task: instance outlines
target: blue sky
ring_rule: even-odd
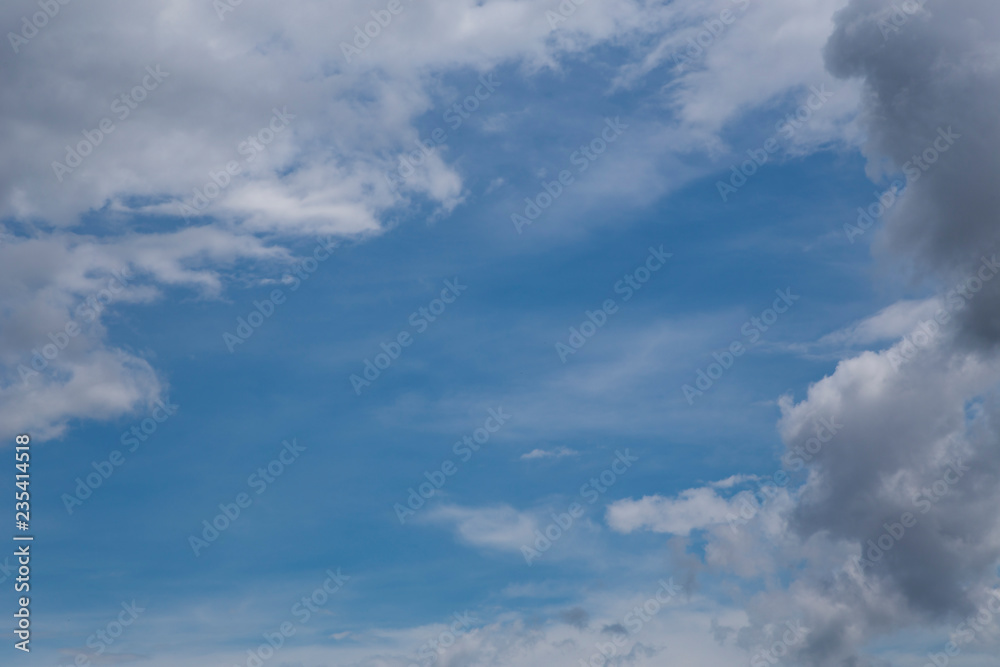
[[[917,243],[947,207],[973,148],[962,141],[853,243],[844,230],[898,177],[908,144],[922,147],[942,123],[987,136],[994,125],[957,106],[946,77],[910,62],[928,112],[884,121],[893,65],[917,39],[952,34],[931,0],[894,34],[879,33],[890,2],[666,3],[583,4],[554,30],[547,16],[558,4],[522,1],[404,7],[354,62],[344,62],[338,43],[382,5],[295,2],[282,8],[244,5],[223,16],[183,1],[127,10],[64,6],[37,38],[6,54],[9,85],[22,87],[30,108],[9,119],[8,153],[28,165],[3,179],[2,431],[33,434],[33,655],[11,650],[10,664],[242,665],[283,622],[296,630],[263,665],[599,665],[595,650],[620,635],[615,664],[756,664],[777,645],[788,665],[921,665],[996,585],[996,526],[986,518],[996,482],[960,485],[925,520],[859,583],[837,569],[860,552],[946,457],[959,454],[992,479],[992,388],[1000,378],[990,345],[963,343],[974,324],[954,323],[902,372],[891,361],[982,244],[974,235],[946,260]],[[50,174],[52,157],[99,120],[111,91],[128,90],[137,77],[120,59],[161,64],[172,75],[61,185]],[[20,380],[32,354],[124,265],[136,277],[38,377]],[[786,469],[781,457],[812,436],[819,417],[847,424],[804,472]],[[233,159],[242,167],[198,217],[184,219],[177,206]],[[445,141],[394,190],[384,175],[438,129]],[[360,392],[350,380],[404,331],[410,344]],[[562,360],[557,347],[611,298],[615,307],[584,345]],[[65,79],[58,97],[79,107],[52,111],[29,82],[47,66]],[[681,591],[632,633],[627,611],[654,595],[663,580]],[[573,179],[528,226],[511,221],[566,170]],[[93,637],[133,601],[145,611],[98,654]],[[990,38],[961,47],[941,36],[940,59],[962,63],[989,58]],[[736,342],[746,350],[692,401],[683,393]],[[967,560],[954,555],[948,521],[959,513],[980,536]],[[281,300],[243,342],[223,338],[277,289]],[[672,60],[715,19],[736,17],[686,66]],[[775,149],[725,201],[718,185],[766,145]],[[787,480],[736,530],[731,520],[778,470]],[[304,622],[293,606],[329,582],[330,571],[348,577]],[[961,653],[966,665],[988,664],[995,629],[987,625]],[[59,58],[97,28],[112,41],[83,55],[84,71]],[[395,507],[434,479],[445,481],[400,524]],[[421,651],[466,611],[476,620],[439,651]],[[641,274],[651,255],[670,255],[628,299],[621,280]],[[223,504],[241,509],[216,538],[198,544]],[[250,162],[237,147],[248,133],[275,138]],[[98,469],[114,471],[82,502],[67,500]],[[261,134],[276,107],[295,115],[285,131]],[[481,97],[458,128],[449,112],[479,88]],[[988,24],[997,12],[970,0],[957,10]],[[470,456],[455,444],[485,427],[493,431]],[[12,2],[3,24],[17,27],[35,5]],[[457,293],[426,326],[413,314]],[[806,626],[805,638],[780,639],[787,622]],[[972,219],[988,200],[964,193]],[[547,528],[560,535],[544,550],[536,540]],[[207,42],[185,53],[181,33]],[[320,241],[331,251],[302,268]],[[861,25],[874,48],[846,28]],[[146,436],[131,452],[131,428]],[[778,129],[798,112],[793,132]]]

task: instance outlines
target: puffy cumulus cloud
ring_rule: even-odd
[[[989,509],[1000,500],[1000,470],[995,389],[1000,379],[1000,364],[993,348],[967,347],[968,339],[996,343],[997,269],[992,254],[1000,202],[990,176],[999,166],[1000,122],[987,110],[1000,93],[1000,6],[978,1],[903,3],[855,0],[837,17],[837,26],[826,48],[827,64],[836,75],[861,78],[865,88],[863,118],[869,137],[865,149],[873,177],[903,171],[908,185],[888,216],[880,248],[923,272],[932,271],[944,282],[943,298],[881,312],[874,330],[921,321],[903,340],[882,353],[867,353],[841,363],[831,376],[815,384],[801,403],[782,402],[782,434],[788,446],[801,452],[808,436],[807,422],[822,415],[844,423],[834,442],[811,457],[809,478],[789,519],[798,536],[818,536],[857,545],[862,566],[854,569],[853,580],[879,586],[892,608],[868,603],[851,586],[828,597],[851,612],[830,623],[827,643],[811,649],[851,655],[870,634],[918,617],[939,620],[971,613],[994,582],[1000,555],[1000,523]]]
[[[29,375],[25,384],[18,382],[0,388],[0,400],[4,404],[0,414],[0,432],[6,437],[20,433],[31,433],[36,440],[45,440],[60,436],[65,432],[68,421],[74,418],[110,419],[144,406],[151,407],[163,388],[151,366],[144,360],[122,350],[112,349],[90,349],[86,355],[67,355],[65,359],[49,363],[49,368],[59,374],[55,377]]]
[[[239,260],[282,262],[289,257],[284,249],[265,246],[257,237],[235,235],[213,227],[200,227],[159,234],[135,234],[102,239],[80,235],[44,234],[32,239],[10,238],[0,247],[0,291],[3,295],[0,324],[4,334],[0,342],[0,434],[29,431],[40,440],[60,435],[71,418],[112,418],[155,401],[165,389],[147,360],[107,343],[105,321],[110,310],[122,304],[146,303],[158,297],[162,286],[186,287],[203,296],[217,296],[222,286],[221,270]]]
[[[997,631],[969,621],[995,596],[1000,559],[1000,522],[994,509],[1000,501],[1000,470],[997,387],[1000,382],[1000,357],[996,354],[998,266],[993,254],[1000,200],[992,178],[1000,166],[1000,124],[991,110],[1000,90],[1000,5],[976,0],[943,3],[852,0],[837,16],[824,56],[831,73],[863,83],[862,116],[870,175],[876,179],[904,174],[907,184],[888,213],[878,246],[883,257],[912,266],[919,276],[936,278],[940,296],[917,302],[901,302],[860,323],[822,339],[822,345],[868,345],[897,338],[887,350],[865,352],[840,362],[833,373],[812,385],[803,399],[782,398],[779,428],[788,451],[783,460],[796,482],[782,502],[764,506],[745,526],[706,528],[705,561],[717,569],[762,580],[762,590],[746,597],[749,624],[738,632],[740,637],[760,637],[789,618],[800,619],[811,632],[787,652],[789,663],[816,666],[885,664],[871,643],[916,627],[936,629],[944,644],[951,638],[962,652],[995,638]],[[685,497],[630,502],[621,518],[609,512],[609,519],[628,527],[684,529],[668,521],[691,501]],[[823,420],[837,426],[833,438],[817,438],[815,424]],[[790,584],[780,578],[787,571],[795,572]]]
[[[939,618],[971,611],[976,593],[993,581],[1000,552],[1000,523],[989,509],[1000,499],[1000,460],[996,455],[995,407],[990,391],[1000,380],[1000,363],[990,355],[956,351],[950,338],[944,337],[915,352],[905,352],[912,342],[904,340],[881,354],[869,353],[841,363],[835,372],[810,388],[807,398],[798,404],[783,400],[782,434],[791,451],[808,452],[809,423],[822,415],[844,424],[833,441],[809,457],[810,476],[790,517],[791,524],[803,539],[820,533],[827,539],[857,544],[865,581],[876,580],[902,602],[902,618],[916,614]]]
[[[769,479],[751,475],[736,475],[703,487],[685,490],[674,497],[647,496],[638,500],[626,499],[609,504],[605,518],[610,528],[623,534],[643,530],[669,534],[674,549],[686,549],[691,532],[698,531],[705,544],[704,563],[712,570],[732,573],[742,577],[769,576],[793,562],[796,556],[789,558],[790,553],[800,553],[800,541],[788,536],[788,513],[795,503],[795,492],[787,487],[789,478],[776,475]],[[731,489],[739,485],[752,487],[726,497],[718,493],[717,489]],[[677,562],[684,560],[675,553],[673,557]],[[691,570],[706,570],[697,564]]]
[[[757,576],[775,576],[785,568],[795,568],[796,577],[788,587],[774,584],[748,602],[752,633],[788,617],[801,618],[812,632],[793,652],[803,665],[879,664],[878,657],[866,656],[865,645],[877,638],[930,622],[943,631],[973,614],[989,599],[1000,557],[1000,523],[991,509],[1000,499],[1000,461],[996,454],[996,405],[992,390],[1000,379],[1000,362],[991,355],[956,351],[953,336],[943,336],[916,350],[909,338],[880,353],[867,353],[840,363],[834,373],[812,386],[803,401],[782,400],[781,433],[790,451],[809,475],[795,492],[793,503],[774,509],[785,530],[777,536],[763,523],[747,524],[739,549],[732,549],[734,537],[718,530],[707,549],[714,564],[746,576],[745,558],[757,562]],[[824,418],[840,426],[834,438],[825,444],[815,441],[813,423]]]
[[[1000,499],[1000,459],[996,447],[1000,410],[993,389],[1000,380],[1000,361],[995,355],[956,348],[954,329],[934,338],[907,337],[882,352],[868,352],[842,362],[832,374],[811,386],[803,401],[782,398],[780,432],[789,452],[785,459],[792,480],[799,469],[807,473],[787,488],[758,494],[749,505],[720,497],[712,487],[686,491],[675,497],[653,497],[611,504],[607,517],[610,526],[623,532],[643,529],[682,536],[696,528],[704,530],[704,560],[710,571],[762,583],[763,591],[742,598],[750,623],[737,629],[740,641],[762,642],[769,629],[795,618],[811,631],[787,650],[789,663],[819,666],[880,664],[865,651],[872,640],[930,623],[943,632],[977,612],[990,597],[1000,559],[1000,523],[994,510]],[[816,423],[824,421],[837,427],[832,437],[816,438]],[[783,581],[783,573],[795,572],[790,583]]]
[[[751,622],[736,633],[740,640],[766,637],[767,629],[796,618],[811,631],[787,651],[792,664],[824,666],[881,664],[865,650],[871,641],[929,623],[943,634],[979,611],[992,595],[1000,562],[1000,522],[994,509],[1000,501],[1000,470],[997,387],[1000,382],[1000,360],[994,352],[961,346],[962,320],[950,319],[943,325],[926,325],[946,312],[944,300],[931,300],[937,311],[911,303],[873,318],[886,321],[872,331],[893,330],[903,338],[881,352],[866,352],[840,362],[833,373],[812,385],[803,399],[781,398],[780,432],[787,449],[783,462],[790,485],[768,491],[763,483],[748,504],[744,493],[727,499],[716,490],[734,487],[729,480],[669,497],[656,496],[613,503],[606,514],[609,526],[622,532],[645,530],[683,536],[692,530],[703,529],[705,564],[709,571],[762,582],[763,591],[742,599]],[[982,630],[974,639],[987,640],[992,634]],[[788,571],[795,572],[790,584],[782,580]],[[968,638],[962,650],[976,651]]]

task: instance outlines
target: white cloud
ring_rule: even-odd
[[[818,341],[819,345],[844,347],[867,345],[897,339],[911,332],[921,322],[932,318],[942,307],[942,301],[936,297],[922,300],[905,300],[892,304],[873,315],[847,327],[826,335]]]
[[[482,508],[468,508],[452,505],[446,505],[431,509],[423,519],[427,521],[447,525],[453,529],[458,539],[473,546],[509,552],[519,552],[522,546],[531,544],[535,540],[534,532],[538,526],[536,518],[532,515],[520,512],[507,505]]]
[[[720,496],[711,488],[696,488],[683,491],[675,499],[658,496],[646,496],[639,500],[621,500],[611,504],[607,510],[606,518],[610,527],[618,532],[627,533],[642,529],[685,536],[692,531],[723,523],[738,511],[737,504]]]
[[[759,477],[755,475],[737,474],[722,480],[714,482],[709,485],[713,488],[722,489],[727,489],[753,481],[757,481]]]
[[[553,450],[535,449],[530,452],[521,455],[520,460],[530,460],[552,458],[562,458],[568,456],[578,456],[579,452],[566,447],[559,447]]]
[[[826,84],[837,94],[811,118],[808,126],[794,138],[799,145],[813,146],[846,136],[847,124],[856,112],[859,92],[857,84],[837,80],[827,72],[819,45],[823,44],[832,31],[834,15],[848,0],[824,0],[806,3],[789,0],[758,2],[751,0],[714,0],[710,2],[676,2],[666,21],[670,27],[639,63],[625,67],[617,80],[617,86],[627,86],[660,68],[672,71],[677,77],[664,90],[669,103],[688,132],[707,145],[719,149],[718,134],[726,125],[746,112],[773,103],[792,91]],[[731,19],[726,25],[719,20],[723,12],[728,12]]]
[[[309,626],[297,625],[296,641],[286,643],[272,658],[282,663],[342,665],[346,667],[408,667],[433,655],[437,664],[471,667],[497,667],[504,664],[522,667],[575,667],[599,654],[601,645],[607,650],[615,629],[626,634],[625,641],[614,649],[622,663],[645,667],[663,664],[664,660],[695,664],[740,664],[748,661],[750,652],[734,642],[719,643],[713,636],[713,620],[734,627],[744,627],[747,619],[740,611],[721,606],[706,598],[681,592],[662,605],[649,606],[655,613],[636,614],[635,609],[647,604],[671,577],[666,573],[633,584],[573,592],[573,608],[585,610],[589,623],[574,623],[564,614],[569,604],[547,605],[530,614],[496,610],[491,604],[459,608],[415,625],[399,627],[379,626],[351,630],[349,640],[332,643],[326,638],[332,633],[320,628],[321,620],[312,620]],[[289,598],[286,588],[273,598],[252,600],[238,615],[210,613],[210,609],[229,608],[230,602],[211,601],[165,612],[150,609],[147,624],[130,630],[128,639],[140,646],[149,644],[173,647],[145,658],[152,667],[170,665],[184,667],[206,664],[246,664],[247,652],[264,640],[249,638],[246,647],[219,648],[216,638],[245,629],[248,618],[265,629],[275,622],[274,611]],[[340,635],[340,622],[328,623]],[[72,627],[89,628],[86,622],[76,622]],[[183,641],[171,642],[169,637],[180,637]],[[192,626],[190,618],[200,619]]]
[[[203,297],[217,297],[222,287],[221,271],[239,260],[283,263],[289,258],[285,249],[265,246],[256,236],[236,235],[217,228],[200,227],[159,234],[130,235],[109,239],[61,234],[41,235],[32,239],[10,239],[0,246],[0,287],[4,296],[0,322],[5,334],[0,345],[0,433],[31,432],[38,440],[59,436],[71,418],[109,419],[131,412],[160,398],[165,389],[149,362],[132,353],[108,344],[104,322],[111,311],[124,304],[146,303],[159,297],[161,286],[184,287]]]

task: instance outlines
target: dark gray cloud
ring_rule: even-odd
[[[586,629],[589,623],[590,617],[587,611],[580,607],[574,607],[560,612],[560,618],[566,623],[580,629]]]
[[[906,269],[912,282],[933,286],[940,293],[913,317],[922,322],[887,350],[866,352],[841,362],[833,373],[810,386],[803,401],[782,398],[780,431],[789,451],[785,463],[809,476],[754,512],[753,523],[733,532],[728,526],[710,526],[706,562],[744,577],[762,577],[765,587],[744,601],[751,623],[738,631],[737,642],[750,651],[777,646],[780,627],[794,619],[809,629],[804,638],[782,648],[787,663],[812,667],[868,667],[885,664],[868,653],[872,642],[914,626],[955,628],[994,596],[1000,552],[1000,402],[995,391],[1000,382],[1000,265],[993,261],[1000,229],[1000,115],[1000,3],[984,0],[852,0],[839,12],[825,50],[827,66],[838,77],[861,80],[863,91],[860,117],[870,178],[888,184],[904,173],[907,184],[895,201],[887,201],[886,225],[877,235],[876,252],[883,263]],[[879,314],[880,328],[897,317]],[[791,570],[795,574],[789,584],[779,580]]]
[[[995,581],[1000,551],[1000,524],[995,509],[1000,499],[999,409],[992,391],[1000,379],[1000,366],[992,349],[966,342],[1000,342],[1000,282],[985,268],[983,285],[955,299],[955,285],[969,285],[996,250],[1000,205],[1000,118],[995,111],[1000,97],[1000,5],[985,0],[929,1],[852,0],[839,14],[825,52],[828,69],[838,76],[862,79],[864,86],[862,113],[869,175],[878,181],[906,173],[907,187],[890,209],[875,248],[881,259],[908,268],[913,281],[933,281],[941,291],[947,321],[915,338],[911,335],[885,352],[867,353],[841,363],[833,374],[812,386],[804,402],[783,404],[782,433],[790,450],[808,447],[818,418],[832,419],[844,425],[809,461],[810,477],[788,519],[806,554],[818,542],[864,559],[848,559],[835,566],[811,553],[812,569],[780,595],[766,596],[753,615],[773,623],[780,613],[803,609],[812,632],[794,654],[807,665],[873,665],[864,648],[871,639],[918,622],[954,623],[976,610]]]
[[[983,256],[1000,250],[997,215],[1000,210],[1000,189],[996,184],[1000,166],[1000,116],[995,112],[1000,98],[1000,4],[987,0],[855,0],[837,16],[837,26],[825,49],[829,71],[841,77],[861,77],[865,86],[863,118],[868,134],[865,149],[873,176],[885,170],[903,170],[908,174],[905,196],[890,210],[878,249],[909,265],[917,279],[933,274],[950,288],[973,277]],[[1000,281],[992,281],[960,316],[969,333],[991,342],[1000,340]]]

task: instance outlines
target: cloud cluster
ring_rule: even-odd
[[[914,277],[937,284],[940,296],[917,302],[901,302],[855,326],[822,339],[821,345],[868,345],[898,338],[888,349],[864,352],[841,362],[831,375],[812,385],[803,399],[782,398],[780,432],[789,451],[811,451],[803,480],[786,503],[763,508],[762,516],[783,529],[776,534],[765,520],[747,526],[739,536],[714,527],[710,500],[726,511],[713,489],[690,490],[678,498],[649,498],[612,506],[608,521],[619,531],[643,527],[684,535],[694,524],[686,519],[697,507],[708,539],[706,562],[738,574],[763,576],[770,583],[747,603],[751,633],[788,617],[801,617],[812,632],[792,653],[795,661],[814,666],[879,664],[865,653],[869,642],[915,624],[955,622],[979,609],[995,586],[1000,553],[1000,522],[994,509],[1000,501],[1000,424],[995,389],[1000,381],[1000,360],[994,350],[1000,330],[996,313],[1000,286],[991,267],[1000,208],[1000,193],[993,182],[1000,167],[1000,121],[991,110],[1000,95],[1000,6],[984,1],[890,3],[886,0],[853,0],[838,16],[824,55],[831,73],[863,82],[862,124],[870,175],[877,180],[907,176],[900,200],[888,213],[876,246],[884,260],[910,266]],[[843,425],[832,442],[810,449],[815,423],[823,418]],[[795,566],[796,578],[787,586],[768,578]],[[945,149],[934,143],[946,134],[957,139]]]
[[[4,335],[0,357],[0,433],[31,428],[39,439],[58,435],[71,417],[110,418],[153,401],[164,388],[147,361],[106,341],[105,320],[118,305],[154,300],[164,286],[182,286],[203,297],[218,297],[226,285],[226,270],[238,261],[256,263],[283,258],[288,252],[275,245],[297,236],[366,236],[381,232],[390,209],[422,196],[447,212],[462,199],[462,179],[435,151],[401,189],[393,189],[385,177],[419,136],[412,122],[444,94],[440,78],[454,71],[489,69],[505,62],[521,62],[528,69],[556,65],[558,55],[578,51],[628,31],[644,29],[639,2],[608,7],[595,2],[581,8],[557,36],[544,18],[548,3],[525,0],[414,3],[357,57],[347,62],[339,45],[356,39],[353,27],[371,20],[368,2],[327,3],[307,0],[217,12],[212,3],[180,1],[126,6],[110,2],[59,5],[58,14],[25,29],[22,3],[0,7],[0,23],[27,34],[0,50],[0,94],[7,110],[0,146],[7,159],[0,168],[0,219],[8,232],[0,249],[0,320]],[[96,311],[56,356],[30,362],[76,314],[79,303],[99,291],[101,281],[127,265],[140,277]]]

